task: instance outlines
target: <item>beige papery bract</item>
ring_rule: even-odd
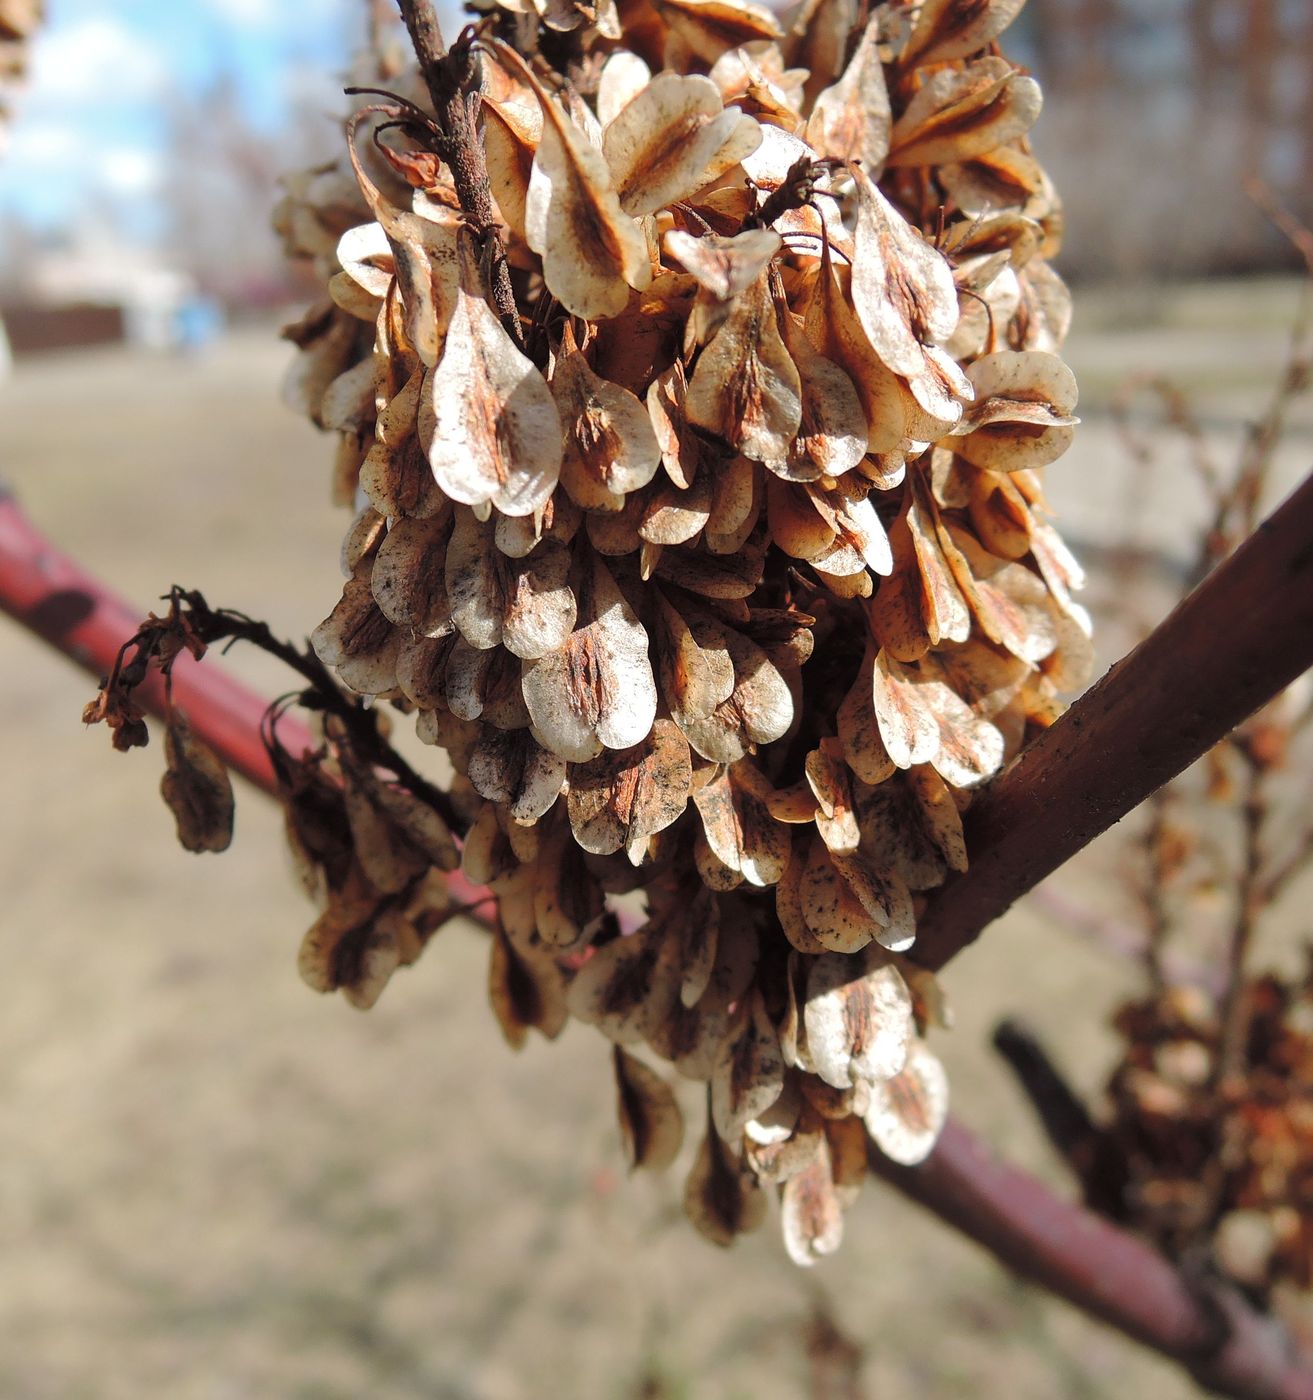
[[[807,1265],[836,1248],[865,1167],[868,1138],[898,1162],[921,1160],[943,1123],[947,1086],[925,1036],[946,1017],[934,979],[911,960],[921,899],[970,861],[962,817],[975,791],[1056,714],[1091,666],[1088,619],[1072,598],[1081,575],[1050,522],[1039,475],[1072,440],[1076,384],[1060,357],[1071,301],[1049,262],[1060,244],[1061,208],[1026,138],[1040,108],[1039,87],[997,51],[1021,0],[942,0],[870,11],[846,0],[810,0],[787,22],[740,0],[661,0],[622,10],[514,1],[502,33],[555,30],[530,63],[499,39],[483,38],[477,125],[518,314],[491,306],[488,265],[443,165],[375,113],[351,123],[358,196],[342,189],[344,163],[299,182],[284,216],[323,262],[330,308],[302,325],[298,402],[343,437],[337,477],[356,494],[342,597],[313,640],[350,689],[396,702],[452,764],[451,801],[469,823],[460,865],[497,896],[488,992],[511,1044],[582,1019],[611,1041],[623,1149],[631,1167],[668,1167],[684,1150],[680,1100],[655,1062],[701,1087],[708,1124],[688,1167],[684,1206],[697,1229],[720,1245],[758,1224],[773,1187],[789,1257]],[[324,786],[343,785],[319,887],[328,904],[302,950],[306,980],[366,1005],[422,947],[437,919],[427,879],[455,858],[443,829],[429,829],[337,739]]]

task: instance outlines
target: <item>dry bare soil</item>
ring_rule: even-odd
[[[241,790],[235,847],[221,858],[184,855],[158,796],[159,750],[121,757],[77,719],[93,686],[69,664],[0,618],[0,939],[5,967],[0,1039],[0,1395],[9,1400],[359,1400],[524,1400],[528,1397],[841,1397],[1189,1395],[1191,1387],[1164,1364],[1007,1277],[991,1260],[875,1183],[852,1211],[841,1254],[809,1273],[789,1265],[773,1225],[727,1253],[701,1242],[680,1219],[681,1172],[657,1180],[624,1178],[605,1047],[587,1027],[513,1054],[501,1040],[483,999],[485,945],[477,932],[451,927],[366,1016],[301,986],[293,956],[312,911],[294,888],[271,803]],[[0,473],[56,539],[143,608],[174,580],[303,636],[337,598],[336,543],[344,522],[326,503],[328,446],[278,404],[274,387],[287,355],[265,333],[242,332],[196,360],[104,351],[24,363],[0,390]],[[1071,347],[1093,402],[1078,446],[1050,474],[1064,526],[1097,557],[1124,534],[1133,479],[1101,408],[1125,372],[1183,367],[1224,438],[1281,361],[1290,289],[1272,286],[1166,300],[1150,323],[1125,329],[1126,312],[1109,303]],[[999,1016],[1022,1011],[1055,1047],[1080,1088],[1096,1090],[1114,1046],[1103,1021],[1135,974],[1023,906],[947,974],[958,1029],[937,1036],[961,1117],[1063,1190],[1070,1189],[986,1043]],[[1179,462],[1157,478],[1137,515],[1155,550],[1184,549],[1192,509]],[[1117,853],[1104,846],[1067,879],[1075,896],[1116,908]],[[271,695],[285,684],[277,669],[237,656],[234,666]],[[1308,418],[1291,437],[1290,471],[1308,466]],[[822,1345],[818,1311],[857,1345]]]

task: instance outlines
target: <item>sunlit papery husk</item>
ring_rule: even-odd
[[[781,35],[778,24],[769,10],[748,0],[654,0],[655,7],[663,19],[697,57],[712,64],[728,49],[758,40],[778,39]]]
[[[503,44],[496,45],[499,61],[508,62],[537,95],[543,116],[542,134],[535,154],[524,212],[526,238],[531,248],[543,257],[543,276],[550,290],[568,310],[581,317],[613,316],[625,308],[631,288],[643,289],[652,280],[648,246],[637,224],[623,212],[603,156],[570,119],[563,114],[522,61]]]
[[[439,488],[452,500],[479,507],[494,506],[505,515],[524,516],[544,506],[559,478],[562,454],[560,420],[550,389],[537,367],[519,351],[485,300],[460,291],[440,364],[425,379],[420,396],[417,428]]]
[[[569,495],[582,508],[620,510],[625,496],[650,482],[662,455],[649,415],[642,402],[631,392],[596,375],[570,339],[557,359],[551,383],[566,438],[560,476]]]
[[[853,957],[828,952],[810,961],[805,995],[804,1018],[809,1058],[821,1079],[837,1089],[849,1089],[858,1078],[869,1084],[891,1078],[904,1068],[914,1034],[911,997],[895,966],[868,953]]]
[[[699,187],[718,178],[755,149],[761,139],[757,121],[733,108],[725,109],[715,84],[706,78],[663,73],[656,76],[626,104],[604,130],[602,148],[623,211],[630,216],[646,215],[686,197]]]
[[[1070,444],[1077,419],[1071,416],[1077,397],[1076,382],[1069,368],[1055,355],[1039,351],[1005,351],[980,357],[968,370],[976,396],[954,433],[963,438],[954,449],[974,465],[996,471],[1019,471],[1045,466],[1060,457]]]
[[[819,155],[839,160],[859,162],[869,175],[878,173],[888,152],[892,120],[888,90],[879,50],[883,17],[877,14],[868,23],[839,81],[818,94],[806,127],[806,139]]]
[[[965,58],[982,50],[1010,24],[1024,5],[1025,0],[968,0],[926,0],[917,11],[914,25],[900,56],[902,65],[924,65]]]
[[[709,1121],[707,1130],[686,1182],[684,1198],[684,1210],[697,1231],[711,1242],[723,1246],[731,1245],[738,1236],[759,1228],[765,1217],[767,1203],[765,1194],[750,1169],[735,1160]]]
[[[887,161],[890,166],[924,166],[961,162],[1003,146],[1026,133],[1038,117],[1042,102],[1039,84],[1016,71],[1004,59],[988,57],[976,60],[962,70],[942,69],[927,78],[893,127]]]
[[[690,422],[721,439],[734,451],[759,462],[785,459],[802,423],[801,380],[779,332],[774,306],[764,273],[735,299],[728,316],[699,358],[687,392],[687,411]]]
[[[872,1085],[870,1105],[865,1115],[865,1124],[876,1144],[885,1155],[901,1165],[912,1166],[924,1160],[933,1148],[947,1116],[948,1100],[948,1082],[941,1063],[918,1039],[910,1044],[907,1065],[896,1077]]]

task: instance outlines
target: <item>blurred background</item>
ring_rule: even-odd
[[[312,913],[293,887],[273,806],[241,790],[235,848],[220,858],[185,856],[157,794],[158,751],[123,757],[77,721],[93,682],[0,618],[0,933],[9,987],[0,1021],[0,1394],[8,1398],[469,1397],[885,1397],[959,1395],[967,1386],[1017,1397],[1191,1394],[1171,1369],[1011,1280],[985,1257],[875,1184],[852,1211],[841,1254],[807,1274],[788,1264],[773,1225],[727,1254],[700,1242],[680,1220],[681,1178],[624,1180],[605,1048],[586,1027],[512,1055],[484,1003],[485,944],[474,931],[450,928],[366,1017],[303,988],[294,971],[295,946]],[[53,539],[144,610],[173,581],[304,637],[338,598],[337,543],[346,521],[328,505],[329,443],[279,404],[278,383],[291,355],[276,333],[312,292],[284,262],[267,223],[278,175],[334,153],[342,71],[365,33],[367,1],[49,0],[0,162],[0,306],[11,351],[0,359],[0,477]],[[1216,459],[1235,457],[1289,357],[1301,261],[1243,193],[1253,175],[1307,222],[1313,219],[1313,6],[1301,0],[1031,0],[1004,43],[1045,85],[1035,145],[1066,200],[1068,237],[1059,268],[1078,289],[1070,359],[1081,383],[1084,428],[1048,479],[1060,526],[1087,563],[1104,661],[1168,606],[1204,515],[1183,444],[1137,399],[1128,411],[1142,454],[1130,452],[1115,415],[1134,377],[1167,376],[1188,396]],[[1138,974],[1030,901],[949,971],[958,1029],[938,1039],[960,1115],[1022,1163],[1069,1191],[1016,1089],[984,1046],[999,1016],[1024,1011],[1082,1090],[1096,1096],[1116,1047],[1104,1019]],[[1127,917],[1128,827],[1063,872],[1060,896],[1098,921]],[[1305,399],[1290,405],[1275,477],[1288,486],[1309,466],[1313,413]],[[286,679],[257,659],[234,655],[231,666],[269,695]]]

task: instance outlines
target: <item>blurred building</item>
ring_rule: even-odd
[[[1010,50],[1033,67],[1045,87],[1046,107],[1035,138],[1067,202],[1069,236],[1064,265],[1077,276],[1147,277],[1247,272],[1299,262],[1243,192],[1246,178],[1259,177],[1305,224],[1313,224],[1313,0],[1031,0],[1019,18]]]

